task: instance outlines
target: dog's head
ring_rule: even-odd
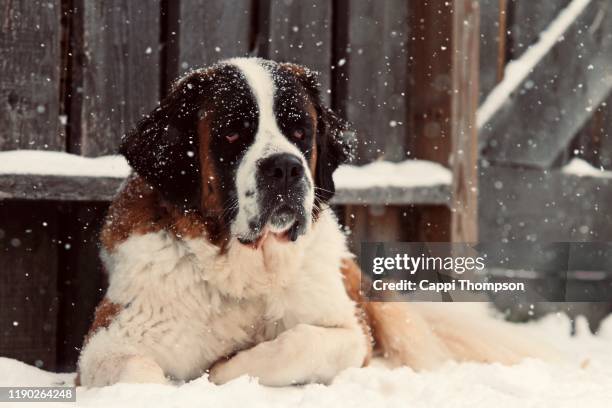
[[[304,67],[291,64],[280,64],[259,59],[238,58],[222,62],[212,67],[191,72],[177,82],[170,93],[152,113],[142,120],[134,130],[125,136],[120,150],[138,174],[160,192],[166,202],[185,211],[196,211],[202,214],[214,235],[224,239],[234,236],[242,243],[255,246],[270,235],[285,241],[294,241],[309,229],[322,204],[328,201],[334,193],[333,171],[351,155],[351,145],[343,135],[347,125],[321,103],[316,75]]]

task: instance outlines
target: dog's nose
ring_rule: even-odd
[[[271,183],[279,188],[284,188],[286,189],[293,186],[302,178],[304,171],[301,160],[297,156],[286,153],[282,153],[273,155],[263,160],[260,165],[261,171],[267,182]]]

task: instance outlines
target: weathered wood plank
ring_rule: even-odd
[[[38,149],[65,150],[65,136],[60,133],[60,69],[61,65],[60,28],[61,0],[18,0],[3,3],[0,21],[0,99],[2,103],[0,111],[0,150],[23,149]]]
[[[137,2],[121,0],[112,0],[103,2],[83,1],[75,16],[76,21],[73,36],[78,40],[74,50],[75,57],[72,93],[70,151],[88,156],[97,156],[115,152],[122,134],[131,129],[142,116],[154,108],[159,98],[160,64],[159,40],[160,36],[160,0],[150,0],[146,2]]]
[[[410,120],[409,139],[409,149],[416,158],[434,161],[448,167],[452,145],[450,136],[451,132],[451,98],[450,98],[452,82],[451,74],[452,68],[451,42],[452,24],[452,4],[443,0],[434,0],[426,2],[410,1],[409,22],[412,32],[410,36],[410,54],[413,58],[409,61],[408,72],[410,79],[408,98]]]
[[[484,242],[527,241],[553,242],[568,241],[612,241],[612,212],[605,210],[612,206],[612,179],[581,177],[564,174],[559,171],[533,170],[491,165],[482,169],[480,180],[480,221],[479,226],[480,240]]]
[[[322,95],[325,101],[329,103],[331,88],[330,82],[331,64],[337,63],[337,61],[332,62],[332,2],[325,0],[308,1],[288,0],[272,0],[270,5],[269,30],[269,40],[266,57],[273,60],[293,62],[303,65],[320,73]]]
[[[392,0],[382,2],[370,0],[357,0],[348,2],[349,15],[348,28],[348,47],[350,51],[347,62],[347,118],[354,124],[360,135],[359,139],[364,142],[359,144],[357,163],[364,163],[379,158],[395,161],[406,159],[407,121],[407,101],[408,83],[407,76],[409,56],[408,49],[409,28],[408,22],[408,1]]]
[[[566,146],[612,89],[612,7],[607,0],[593,0],[563,35],[563,40],[556,42],[548,53],[527,76],[510,98],[481,129],[481,142],[484,156],[490,161],[502,163],[512,163],[541,168],[550,168]]]
[[[531,45],[537,41],[541,33],[558,14],[561,10],[569,4],[570,0],[557,0],[535,1],[513,0],[508,3],[512,17],[513,24],[508,28],[509,36],[509,58],[516,59]]]
[[[564,156],[559,160],[561,164],[565,163],[575,156],[581,157],[597,168],[612,169],[612,95],[594,111],[592,116],[565,152]]]
[[[480,84],[480,101],[484,100],[486,96],[495,86],[500,79],[500,64],[502,70],[505,63],[505,29],[507,17],[506,11],[507,0],[480,0],[480,76],[479,80]]]
[[[349,204],[382,205],[432,204],[446,204],[450,202],[450,187],[441,185],[440,186],[407,188],[389,187],[374,187],[366,190],[337,188],[336,193],[331,202],[337,205]]]
[[[358,256],[361,254],[361,242],[390,241],[411,241],[407,235],[415,230],[411,228],[403,228],[405,219],[403,216],[406,212],[397,207],[380,205],[371,206],[363,205],[347,205],[344,209],[344,225],[350,232],[348,239],[351,252]],[[415,217],[409,217],[411,221]]]
[[[409,119],[408,124],[408,140],[406,148],[412,157],[429,160],[448,166],[452,147],[450,135],[451,98],[451,70],[452,66],[451,49],[452,7],[450,3],[443,0],[426,2],[409,1],[409,24],[411,32],[409,38],[409,52],[411,57],[408,66],[409,83],[408,102]],[[412,219],[409,226],[416,233],[409,238],[413,241],[446,240],[450,238],[450,220],[447,205],[441,211],[438,206],[422,206],[408,209],[407,213]]]
[[[0,202],[0,356],[14,358],[47,370],[54,370],[56,366],[57,294],[57,246],[55,240],[57,233],[57,213],[53,205],[46,203],[18,202]]]
[[[97,177],[79,177],[32,175],[1,175],[0,180],[0,199],[80,201],[111,201],[123,181],[119,178]],[[365,190],[361,189],[338,188],[332,202],[337,205],[344,204],[400,205],[415,204],[447,204],[450,199],[450,186],[438,185],[439,186],[402,188],[394,187],[382,187]]]
[[[444,205],[429,205],[425,207],[415,207],[418,212],[417,223],[413,228],[416,236],[409,241],[415,242],[449,242],[451,239],[451,213],[448,204]]]
[[[225,58],[248,55],[250,45],[251,24],[253,17],[252,1],[238,0],[181,0],[179,14],[178,72],[183,73],[190,69],[207,66]]]
[[[451,239],[456,242],[477,242],[478,236],[478,221],[477,217],[478,201],[478,136],[476,122],[476,111],[478,106],[479,42],[479,8],[478,1],[472,0],[456,0],[453,4],[452,55],[452,91],[451,96],[452,104],[451,129],[452,151],[451,166],[453,170],[453,177],[451,211]]]
[[[337,29],[336,55],[339,60],[334,62],[335,68],[335,91],[340,93],[333,97],[346,118],[353,123],[360,141],[357,152],[356,163],[366,163],[381,158],[392,161],[399,161],[405,159],[409,150],[408,143],[409,110],[407,97],[409,82],[408,75],[410,26],[408,22],[409,10],[408,2],[396,0],[382,2],[369,0],[337,2],[336,10],[344,15],[333,16],[346,32],[341,33]],[[402,208],[395,206],[380,206],[371,207],[353,206],[347,207],[346,212],[354,215],[348,224],[352,231],[353,249],[358,251],[359,241],[372,239],[391,240],[402,240]],[[338,39],[345,40],[346,44],[340,43]]]
[[[496,206],[482,207],[483,214],[480,228],[483,240],[551,241],[607,241],[612,237],[609,228],[612,221],[612,217],[607,211],[601,211],[612,204],[612,180],[565,175],[557,171],[524,170],[495,166],[486,169],[486,176],[481,179],[481,190],[486,200],[497,202]]]
[[[78,177],[74,177],[39,175],[2,175],[0,178],[0,201],[4,199],[37,200],[85,201],[109,201],[113,197],[123,180],[118,178]]]

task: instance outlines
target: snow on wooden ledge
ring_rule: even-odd
[[[128,176],[131,170],[125,159],[118,155],[113,155],[91,158],[76,155],[63,152],[30,150],[15,150],[11,151],[0,152],[0,175],[13,174],[32,175],[68,176],[85,177],[97,177],[124,178]]]
[[[334,180],[336,187],[336,195],[333,202],[337,204],[386,204],[391,205],[408,204],[446,204],[450,199],[450,186],[452,179],[452,174],[450,170],[437,163],[421,160],[407,160],[399,163],[380,161],[361,166],[343,165],[334,173]]]
[[[111,199],[122,181],[132,170],[122,156],[117,155],[89,158],[63,152],[24,150],[0,152],[0,198],[107,201]],[[441,165],[431,162],[419,160],[409,160],[399,163],[393,163],[381,161],[362,166],[343,165],[335,173],[336,194],[333,200],[334,204],[445,204],[449,201],[451,172]]]
[[[575,157],[561,169],[562,173],[579,177],[584,177],[605,178],[607,179],[612,178],[612,171],[608,170],[599,169],[595,167],[586,161],[580,158]]]

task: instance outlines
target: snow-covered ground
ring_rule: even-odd
[[[100,389],[77,389],[77,405],[89,407],[223,407],[283,407],[287,406],[320,407],[492,407],[610,407],[612,403],[612,317],[603,322],[600,334],[596,336],[590,334],[585,320],[578,320],[576,337],[569,337],[569,322],[566,316],[557,315],[548,317],[529,326],[526,331],[536,337],[546,336],[562,357],[560,361],[551,363],[535,360],[527,360],[518,365],[510,367],[468,363],[450,363],[437,371],[417,373],[408,368],[390,369],[377,362],[371,367],[342,372],[330,386],[312,385],[284,388],[270,388],[259,385],[255,379],[243,377],[222,386],[213,385],[203,378],[178,386],[120,384]],[[52,385],[73,380],[72,374],[52,374],[10,359],[0,358],[0,386]],[[44,405],[47,406],[75,406],[71,403]],[[15,407],[26,407],[28,403],[17,403]],[[41,407],[40,403],[31,403],[35,407]],[[0,407],[9,406],[0,402]]]

